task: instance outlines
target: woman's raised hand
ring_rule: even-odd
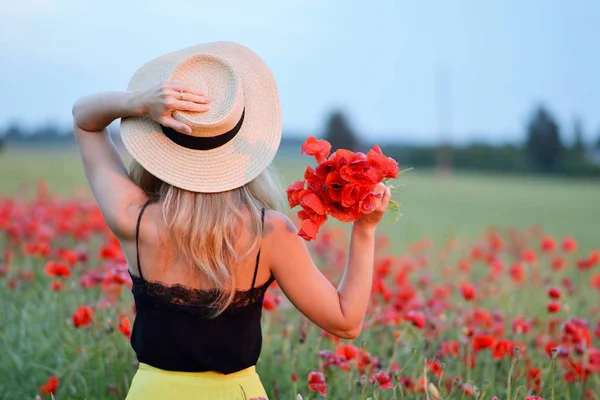
[[[375,191],[381,195],[379,199],[375,200],[379,203],[378,204],[374,211],[368,214],[365,214],[358,219],[358,220],[354,222],[355,225],[367,228],[372,228],[374,229],[383,217],[386,211],[389,202],[391,197],[391,193],[390,188],[386,186],[382,183],[380,183],[375,187]]]
[[[200,92],[191,88],[184,83],[176,81],[164,81],[146,89],[138,91],[133,94],[133,105],[137,115],[144,115],[149,117],[162,125],[173,129],[181,133],[187,134],[191,134],[191,129],[188,125],[173,118],[172,113],[175,111],[206,112],[209,108],[208,104],[211,100]]]

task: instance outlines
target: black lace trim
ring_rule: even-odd
[[[209,314],[215,310],[213,305],[221,292],[217,289],[204,290],[191,288],[180,284],[165,284],[160,282],[148,281],[130,273],[133,283],[132,290],[136,296],[139,295],[146,296],[163,304],[194,311],[193,309],[197,308],[198,314]],[[226,310],[231,310],[240,309],[262,301],[265,293],[268,288],[275,279],[273,275],[263,284],[247,290],[237,290],[231,303]]]

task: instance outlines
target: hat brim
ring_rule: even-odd
[[[121,122],[121,134],[124,145],[133,158],[151,174],[172,185],[189,191],[210,193],[227,191],[243,186],[251,181],[267,168],[274,158],[280,143],[282,134],[281,109],[277,88],[272,74],[264,62],[251,50],[239,44],[230,42],[218,42],[195,46],[162,56],[146,64],[138,70],[130,82],[128,89],[133,90],[143,89],[160,81],[169,79],[169,73],[173,66],[189,57],[200,54],[209,54],[221,57],[228,61],[241,81],[244,95],[245,116],[241,129],[232,140],[220,147],[209,150],[194,150],[183,147],[173,142],[163,134],[161,125],[147,117],[124,117]]]

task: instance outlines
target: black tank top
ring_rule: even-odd
[[[133,284],[132,288],[136,309],[136,315],[132,331],[131,344],[139,361],[164,370],[191,372],[217,371],[226,374],[232,373],[255,365],[259,357],[262,345],[261,319],[263,298],[268,287],[274,280],[273,274],[264,284],[255,287],[260,255],[259,249],[251,288],[244,291],[237,291],[233,301],[225,311],[216,317],[210,318],[215,309],[210,306],[219,295],[217,290],[200,290],[176,284],[170,285],[144,280],[137,253],[139,277],[132,276]],[[140,221],[148,202],[141,208],[136,227],[136,253],[139,249],[138,242]],[[264,226],[264,208],[261,217]]]

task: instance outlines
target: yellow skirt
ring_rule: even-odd
[[[235,400],[268,399],[254,366],[245,369],[231,374],[224,374],[216,372],[202,372],[198,373],[169,371],[156,368],[140,362],[138,370],[133,378],[131,387],[125,400]]]

